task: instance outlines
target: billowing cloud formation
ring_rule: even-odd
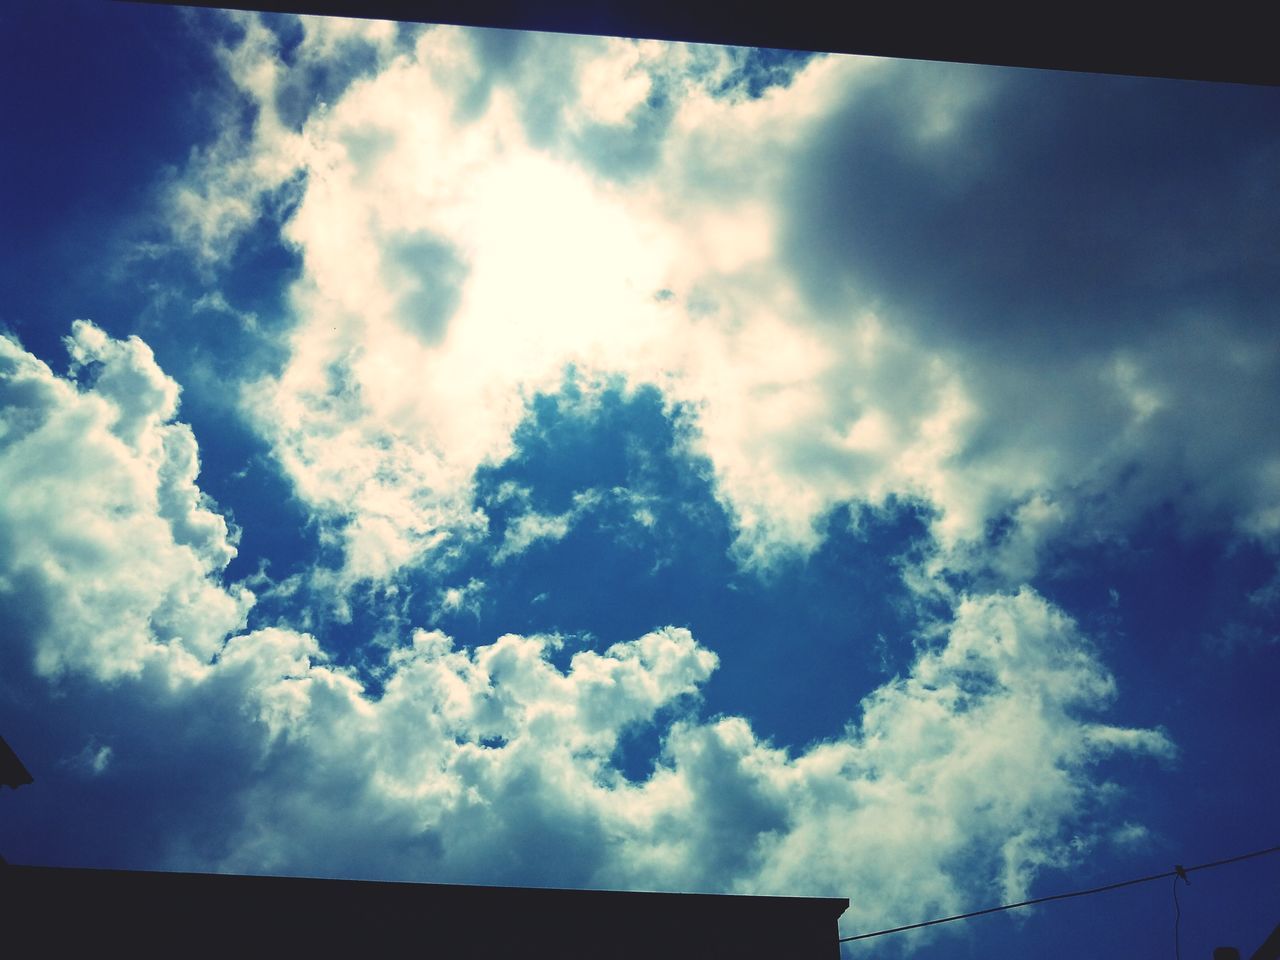
[[[233,532],[195,485],[198,468],[197,444],[188,425],[173,422],[179,387],[159,369],[149,348],[137,338],[115,341],[89,322],[77,321],[67,342],[75,371],[92,385],[87,390],[63,379],[9,338],[0,337],[0,549],[0,599],[31,622],[24,638],[31,643],[37,673],[52,677],[67,669],[87,671],[104,680],[137,673],[158,662],[176,678],[193,672],[215,655],[227,634],[242,627],[253,595],[243,588],[224,589],[215,581],[235,553]]]
[[[302,255],[305,276],[292,290],[297,318],[284,371],[247,391],[246,401],[302,498],[327,520],[345,549],[350,578],[383,577],[454,539],[483,535],[484,519],[470,505],[470,482],[478,465],[503,459],[531,395],[558,387],[567,363],[591,377],[622,372],[634,383],[657,382],[674,402],[699,410],[696,441],[710,454],[745,534],[812,545],[814,516],[838,498],[884,496],[892,488],[856,468],[867,450],[897,457],[916,483],[947,450],[941,434],[962,402],[945,373],[900,350],[871,317],[834,345],[804,327],[791,286],[768,266],[778,212],[762,201],[779,171],[731,159],[750,140],[759,150],[784,147],[815,117],[816,107],[796,114],[793,103],[829,100],[832,69],[796,77],[793,99],[716,97],[732,67],[704,49],[549,37],[511,42],[549,45],[535,57],[498,61],[486,45],[496,35],[432,29],[293,133],[279,121],[273,85],[286,75],[272,33],[248,18],[245,39],[224,58],[258,113],[255,128],[230,167],[213,155],[192,180],[215,183],[275,158],[258,185],[263,196],[296,173],[306,174],[301,199],[284,232]],[[867,409],[837,440],[850,448],[821,472],[837,489],[816,488],[805,469],[769,471],[781,454],[803,460],[829,446],[830,383],[855,372],[833,368],[845,347],[853,348],[862,398],[890,380],[920,408],[924,426]],[[590,127],[629,137],[660,102],[667,116],[660,149],[620,185],[582,132]],[[547,85],[548,70],[593,80],[589,86]],[[708,141],[703,127],[721,130],[725,141]]]
[[[3,658],[7,683],[20,685],[29,708],[49,710],[45,736],[66,770],[105,797],[95,830],[146,831],[142,866],[615,887],[857,895],[851,919],[964,907],[992,886],[1015,896],[1044,864],[1065,862],[1090,835],[1089,813],[1113,793],[1092,765],[1114,751],[1170,757],[1173,748],[1159,731],[1119,729],[1090,718],[1114,697],[1114,683],[1072,621],[1032,591],[967,598],[921,647],[910,671],[849,706],[854,718],[840,736],[794,753],[760,740],[743,717],[700,718],[696,695],[719,661],[684,628],[669,627],[553,662],[562,640],[510,634],[467,650],[436,630],[417,629],[390,650],[379,670],[378,693],[328,658],[316,638],[283,625],[241,632],[251,594],[218,582],[232,550],[228,529],[195,484],[197,453],[189,428],[175,421],[177,389],[137,338],[119,341],[80,321],[67,341],[83,385],[57,376],[9,339],[3,339],[4,430],[0,450],[3,607],[11,618]],[[663,745],[651,772],[627,776],[616,756],[623,738],[656,725]],[[120,769],[159,780],[148,786],[114,779]]]
[[[607,40],[208,13],[187,19],[220,51],[201,102],[225,107],[183,169],[160,176],[168,254],[122,264],[100,251],[58,301],[98,316],[137,316],[138,339],[75,323],[64,372],[55,331],[0,339],[0,727],[41,769],[6,809],[4,855],[43,862],[486,882],[851,896],[848,934],[1058,888],[1129,875],[1152,849],[1246,849],[1272,812],[1250,790],[1257,732],[1271,729],[1277,600],[1277,350],[1276,92]],[[1175,758],[1174,738],[1187,759],[1184,780],[1145,765]]]
[[[287,50],[261,19],[246,16],[223,61],[256,118],[250,132],[230,132],[193,169],[181,196],[183,235],[210,257],[284,183],[301,191],[283,234],[303,257],[284,369],[245,392],[246,404],[297,489],[345,552],[347,579],[382,578],[487,532],[469,494],[476,467],[504,459],[531,395],[558,387],[565,367],[657,385],[688,420],[690,445],[712,462],[721,499],[737,520],[741,557],[755,561],[816,544],[815,520],[837,503],[909,498],[929,505],[948,564],[982,566],[1013,586],[1036,571],[1045,542],[1124,526],[1155,506],[1176,499],[1184,522],[1274,540],[1280,446],[1255,428],[1278,383],[1275,326],[1258,324],[1275,298],[1273,234],[1265,218],[1279,191],[1266,92],[832,57],[798,63],[774,86],[736,80],[750,70],[738,54],[710,48],[435,28],[408,36],[381,25],[345,26],[347,47],[334,48],[330,22],[304,21],[302,39]],[[327,56],[351,83],[310,113],[283,106],[306,65]],[[1067,170],[1062,159],[1082,139],[1098,166]],[[1002,549],[979,560],[971,549],[998,524]],[[1208,180],[1176,158],[1189,152],[1216,172]]]
[[[1080,770],[1115,749],[1171,757],[1172,747],[1160,733],[1079,722],[1071,718],[1082,708],[1098,708],[1112,697],[1115,687],[1069,619],[1030,591],[1015,594],[968,598],[959,605],[943,645],[920,654],[909,676],[880,688],[863,701],[861,718],[840,741],[816,748],[793,763],[800,792],[786,795],[796,829],[769,843],[761,875],[780,889],[809,877],[824,878],[831,889],[857,891],[852,911],[869,925],[878,917],[945,913],[964,908],[966,895],[954,888],[956,865],[965,863],[1000,886],[1000,896],[1010,900],[1024,896],[1031,875],[1042,865],[1069,862],[1082,836],[1064,836],[1063,827],[1075,814],[1105,800],[1106,791],[1080,777]]]

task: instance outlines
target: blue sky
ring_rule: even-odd
[[[0,16],[6,149],[0,155],[0,730],[37,778],[3,800],[0,849],[10,862],[584,887],[850,896],[844,935],[1160,871],[1273,845],[1280,660],[1280,270],[1280,93],[1273,89],[600,39],[85,3],[9,5]],[[1141,955],[1174,935],[1171,891],[1154,885],[847,947],[847,956]],[[1196,875],[1181,895],[1184,952],[1257,945],[1275,924],[1280,863],[1261,860]]]

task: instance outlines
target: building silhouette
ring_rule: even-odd
[[[13,866],[0,868],[0,899],[6,915],[5,946],[40,956],[83,955],[109,948],[122,948],[131,956],[287,955],[349,955],[364,957],[517,958],[532,957],[673,960],[684,958],[786,958],[790,960],[838,960],[838,919],[848,899],[617,892]]]

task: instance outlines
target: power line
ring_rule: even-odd
[[[1180,879],[1189,884],[1184,868],[1176,867],[1177,874],[1173,880],[1173,896],[1175,907],[1175,960],[1181,960],[1180,947],[1180,918],[1181,914],[1178,893],[1178,883]]]
[[[950,922],[1047,902],[1085,896],[1172,877],[1176,878],[1184,874],[1239,862],[1247,859],[1280,852],[1280,845],[1189,867],[1178,867],[1166,872],[1112,883],[1097,887],[1025,900],[970,912],[847,937],[839,938],[841,943],[867,939]]]

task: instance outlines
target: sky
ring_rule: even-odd
[[[1275,845],[1280,662],[1280,96],[1276,88],[80,1],[5,5],[0,31],[0,731],[36,778],[0,798],[0,851],[11,863],[590,888],[849,897],[842,936],[1193,865]],[[1174,949],[1175,905],[1166,882],[844,946],[846,957],[1130,956]],[[1180,891],[1179,948],[1190,958],[1230,943],[1249,953],[1280,920],[1280,856],[1197,873]]]

